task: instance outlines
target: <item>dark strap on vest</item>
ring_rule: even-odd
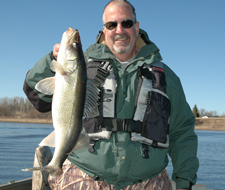
[[[103,121],[103,126],[109,131],[119,131],[130,132],[134,132],[141,133],[144,129],[143,126],[142,128],[143,124],[141,121],[137,121],[129,119],[110,119],[104,118]],[[143,148],[143,158],[145,159],[149,159],[149,150],[148,145],[142,144]]]
[[[114,119],[108,118],[103,118],[103,126],[109,131],[119,131],[130,132],[134,132],[141,133],[143,129],[142,128],[143,125],[141,121],[136,121],[129,119],[120,119],[112,118]]]
[[[109,68],[107,67],[111,67],[110,62],[106,61],[104,62],[102,62],[99,66],[97,71],[97,75],[95,76],[94,80],[99,86],[103,84],[109,73]]]
[[[94,147],[97,141],[97,140],[90,139],[89,146],[89,150],[88,148],[89,152],[93,152],[91,153],[95,152]]]
[[[143,158],[145,159],[149,159],[149,150],[148,145],[144,144],[142,144],[143,152]]]

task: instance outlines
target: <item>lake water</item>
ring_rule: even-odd
[[[51,124],[37,124],[15,123],[0,122],[0,185],[7,183],[11,180],[15,180],[16,181],[32,177],[32,172],[22,172],[21,169],[33,166],[34,152],[41,140],[54,130],[53,129]],[[198,150],[198,155],[200,162],[200,167],[197,173],[198,177],[197,184],[206,184],[207,189],[221,190],[225,189],[225,147],[225,131],[209,131],[197,130],[196,133],[198,136],[199,141]],[[171,162],[167,168],[170,177],[172,172]]]

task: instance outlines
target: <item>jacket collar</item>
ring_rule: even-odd
[[[140,29],[139,30],[139,34],[137,39],[136,46],[139,50],[140,49],[144,46],[152,43],[149,39],[148,35],[144,30]],[[103,32],[104,31],[99,31],[99,33],[96,38],[96,42],[94,43],[103,44],[107,45],[105,41],[105,36]]]
[[[113,57],[113,55],[109,48],[108,47],[105,41],[105,37],[102,31],[99,31],[99,33],[96,38],[95,44],[94,44],[89,47],[87,51],[88,53],[88,57],[96,58],[101,59],[108,59]],[[136,44],[136,48],[138,51],[137,57],[146,57],[146,55],[151,54],[155,52],[159,52],[159,50],[157,46],[149,39],[148,35],[144,30],[140,29],[139,28],[139,33]],[[161,61],[161,58],[160,59]]]

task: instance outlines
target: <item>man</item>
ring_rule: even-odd
[[[64,174],[59,178],[49,177],[51,188],[67,187],[71,189],[86,189],[90,187],[94,189],[153,189],[164,190],[171,189],[171,184],[165,169],[168,163],[167,152],[171,156],[174,169],[172,178],[176,183],[177,189],[190,189],[196,181],[196,173],[198,168],[197,149],[197,137],[194,131],[195,119],[187,102],[179,79],[168,66],[161,62],[162,58],[157,47],[149,39],[146,33],[139,28],[139,24],[136,20],[135,9],[128,1],[120,0],[112,0],[105,8],[103,15],[103,30],[98,36],[95,44],[90,46],[85,54],[87,65],[87,74],[89,79],[94,81],[100,69],[105,68],[107,75],[99,88],[101,92],[101,97],[98,103],[100,116],[86,119],[82,124],[91,137],[90,147],[74,151],[68,157],[69,162],[64,165]],[[53,51],[40,60],[28,73],[24,86],[24,90],[30,100],[39,111],[49,111],[51,107],[51,98],[35,91],[34,86],[39,80],[55,74],[49,69],[49,62],[57,57],[59,44],[55,44]],[[101,135],[103,130],[107,136]]]

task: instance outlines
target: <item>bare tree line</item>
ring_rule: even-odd
[[[201,117],[205,116],[212,117],[225,117],[225,116],[224,112],[222,115],[218,115],[220,114],[216,111],[207,111],[204,109],[203,108],[199,109],[198,109],[196,104],[195,104],[192,110],[193,114],[197,117]]]
[[[8,98],[9,97],[0,98],[0,117],[10,117],[29,118],[42,118],[51,119],[51,112],[45,113],[41,113],[37,111],[27,98],[25,99],[22,97],[20,97],[16,96],[18,97]],[[199,111],[196,105],[195,106],[192,111],[193,111],[193,113],[197,112],[199,116],[218,117],[218,112],[216,111],[207,111],[204,109],[199,109]],[[219,116],[221,117],[225,117],[225,114],[223,114]]]
[[[18,97],[8,98],[9,97],[0,98],[0,117],[9,117],[28,118],[47,118],[51,119],[51,112],[45,113],[41,113],[37,111],[27,98],[25,99],[22,97],[20,97],[16,96]]]
[[[200,115],[203,116],[214,117],[218,117],[219,115],[217,111],[207,111],[204,109],[200,109],[199,112]],[[225,115],[220,115],[223,116]]]

